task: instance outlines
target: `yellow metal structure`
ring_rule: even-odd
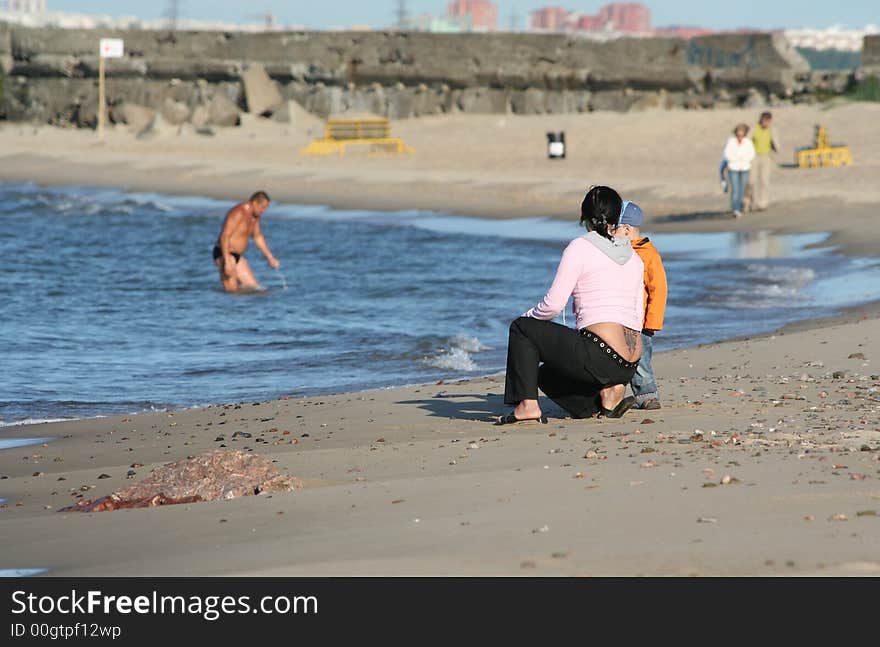
[[[408,146],[399,138],[391,137],[389,120],[385,118],[332,118],[327,120],[325,127],[325,133],[323,138],[315,140],[306,147],[300,150],[301,155],[324,155],[335,154],[344,155],[348,146],[357,145],[367,145],[370,152],[379,152],[403,154],[411,154],[415,152],[414,148]]]
[[[825,127],[816,126],[815,140],[813,148],[808,147],[800,148],[795,151],[795,161],[798,167],[803,168],[826,167],[835,167],[853,164],[853,159],[848,146],[839,144],[830,145]]]

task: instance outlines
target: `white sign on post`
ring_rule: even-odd
[[[106,99],[105,76],[105,59],[114,58],[122,58],[124,54],[124,44],[122,39],[108,38],[101,38],[99,42],[99,88],[97,130],[99,139],[103,139],[104,127],[106,119]]]
[[[101,38],[99,47],[101,58],[122,58],[124,54],[124,41],[120,39]]]

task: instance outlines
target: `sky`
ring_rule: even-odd
[[[880,24],[880,2],[876,0],[848,0],[813,2],[806,0],[740,0],[724,2],[709,0],[650,0],[642,2],[651,9],[653,26],[688,25],[709,27],[715,29],[735,29],[741,27],[765,29],[810,27],[823,28],[838,25],[851,29]],[[273,13],[277,23],[299,25],[318,29],[366,24],[378,29],[395,23],[397,0],[193,0],[178,0],[179,14],[182,18],[231,22],[260,22],[267,11]],[[168,0],[48,0],[49,10],[114,16],[133,15],[143,19],[156,19],[164,14]],[[519,15],[519,28],[525,27],[528,12],[547,5],[561,6],[587,14],[593,14],[609,0],[494,0],[499,9],[499,24],[508,27],[513,10]],[[445,13],[446,0],[406,0],[410,14],[431,13],[437,15]]]

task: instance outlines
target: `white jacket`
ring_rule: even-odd
[[[750,170],[751,163],[755,156],[755,151],[753,143],[750,138],[743,138],[740,143],[735,136],[730,136],[725,144],[722,155],[722,160],[727,162],[728,168],[733,171],[746,171]]]

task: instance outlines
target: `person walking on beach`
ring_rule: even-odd
[[[770,177],[772,162],[771,153],[779,153],[779,143],[776,131],[771,129],[772,116],[771,112],[763,112],[760,116],[759,123],[753,128],[752,140],[755,151],[755,157],[752,163],[750,176],[751,198],[750,210],[757,211],[765,211],[769,205],[769,193]]]
[[[743,211],[743,196],[748,181],[751,164],[755,156],[755,149],[751,139],[745,138],[750,128],[745,124],[740,122],[735,128],[732,135],[727,140],[723,149],[720,170],[722,181],[724,181],[725,170],[728,173],[731,197],[731,207],[734,217],[738,218],[742,216]]]
[[[636,372],[630,383],[637,408],[649,410],[661,409],[656,381],[652,365],[653,343],[653,335],[663,328],[663,320],[667,298],[667,281],[665,271],[660,254],[648,238],[641,235],[640,230],[644,220],[644,213],[636,203],[626,201],[615,234],[627,239],[643,262],[644,266],[645,312],[641,335],[643,350]]]
[[[261,289],[261,285],[257,282],[248,263],[243,254],[252,237],[256,246],[265,256],[270,267],[277,269],[280,265],[269,249],[261,230],[259,220],[261,216],[269,206],[270,198],[264,191],[257,191],[245,202],[237,204],[227,212],[221,232],[213,250],[213,259],[219,271],[224,290],[228,292],[234,292],[240,289],[252,290]]]
[[[580,223],[587,227],[588,233],[571,241],[563,252],[554,281],[544,299],[510,324],[504,402],[515,407],[509,414],[495,417],[496,424],[508,424],[531,420],[547,421],[538,403],[538,388],[575,418],[588,418],[596,414],[603,417],[619,418],[636,403],[632,396],[625,397],[625,387],[635,374],[642,351],[641,331],[644,317],[644,265],[627,240],[613,235],[619,224],[623,201],[614,189],[604,186],[590,188],[582,203]],[[572,295],[577,330],[552,321],[565,306]]]

